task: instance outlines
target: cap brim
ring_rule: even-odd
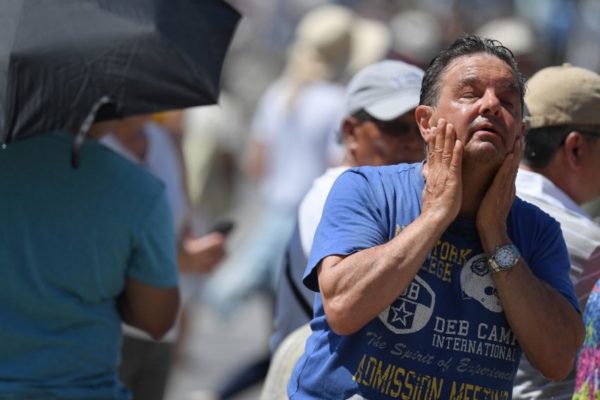
[[[420,90],[416,89],[412,90],[404,89],[400,92],[396,93],[391,96],[386,97],[364,108],[370,115],[380,120],[386,121],[398,118],[398,117],[415,108],[419,104]]]

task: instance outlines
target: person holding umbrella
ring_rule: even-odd
[[[0,163],[4,177],[0,186],[3,193],[0,234],[4,239],[0,248],[4,276],[0,284],[0,317],[3,327],[0,332],[0,397],[83,399],[91,398],[128,399],[128,392],[119,383],[115,372],[121,341],[121,319],[159,339],[173,324],[178,308],[177,271],[175,261],[175,244],[171,214],[162,183],[105,147],[90,140],[82,148],[84,161],[77,170],[71,169],[68,159],[73,137],[68,133],[56,132],[9,144],[0,155]],[[93,126],[93,137],[102,132],[110,122]]]
[[[158,339],[174,324],[179,302],[173,221],[162,182],[94,140],[112,129],[114,120],[129,116],[216,102],[221,65],[240,14],[220,0],[191,1],[139,0],[134,2],[43,0],[33,4],[17,0],[6,1],[0,20],[0,163],[1,172],[0,257],[3,263],[0,293],[0,398],[37,399],[131,399],[129,391],[120,383],[117,373],[122,336],[121,321],[141,329]],[[166,58],[174,62],[156,63]]]

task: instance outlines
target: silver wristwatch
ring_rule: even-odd
[[[497,247],[493,255],[488,259],[488,263],[491,271],[495,273],[509,270],[516,265],[520,256],[520,253],[517,247],[513,244],[505,244]]]

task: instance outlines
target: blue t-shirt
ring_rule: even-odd
[[[288,393],[292,399],[471,399],[511,399],[512,383],[522,351],[505,317],[473,222],[458,218],[445,232],[432,250],[418,273],[402,295],[358,332],[347,336],[338,336],[328,326],[320,296],[316,296],[311,335],[307,342],[305,352],[296,365],[288,387]],[[316,267],[323,258],[332,255],[348,255],[389,241],[420,215],[423,187],[422,164],[403,164],[387,167],[362,167],[347,171],[337,180],[327,200],[324,213],[316,234],[304,281],[309,288],[318,291]],[[564,295],[575,309],[579,309],[568,274],[569,259],[558,223],[534,206],[516,198],[507,221],[509,235],[534,273]]]
[[[0,399],[129,399],[129,392],[120,384],[117,374],[121,343],[121,323],[116,303],[128,277],[154,287],[173,287],[177,285],[174,233],[171,212],[161,183],[140,167],[134,165],[100,144],[88,140],[81,150],[81,167],[76,170],[70,167],[70,155],[73,136],[62,134],[47,134],[10,144],[0,151],[0,299]]]

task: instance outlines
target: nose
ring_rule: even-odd
[[[499,113],[501,106],[501,101],[497,96],[494,90],[489,89],[485,91],[484,95],[481,99],[480,111],[480,115],[484,115],[489,114],[495,115]]]

